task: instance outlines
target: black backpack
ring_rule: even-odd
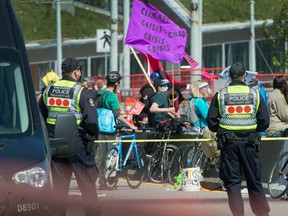
[[[150,85],[148,87],[147,83],[145,86],[140,89],[141,97],[140,96],[139,101],[145,104],[145,106],[142,111],[141,113],[150,113],[150,111],[149,110],[152,104],[152,100],[151,100],[156,93]]]
[[[149,111],[152,104],[152,100],[151,100],[156,93],[151,94],[153,95],[147,96],[146,94],[146,97],[142,97],[138,100],[141,102],[145,104],[145,106],[142,111],[141,113],[150,113],[150,111]]]

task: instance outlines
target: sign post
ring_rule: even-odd
[[[107,53],[110,52],[111,48],[111,34],[109,29],[97,29],[96,33],[97,41],[96,48],[96,52],[100,52],[105,53],[105,75],[107,75],[107,63],[108,65],[107,57]]]

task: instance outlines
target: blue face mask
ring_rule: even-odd
[[[168,91],[168,86],[162,87],[162,90],[160,91],[164,92]]]

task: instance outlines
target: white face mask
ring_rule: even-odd
[[[164,92],[168,91],[168,86],[164,86],[166,87],[162,87],[161,90],[163,92]]]

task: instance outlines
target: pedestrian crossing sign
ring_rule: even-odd
[[[98,29],[96,32],[96,36],[97,40],[96,49],[97,52],[110,52],[111,46],[111,37],[110,30],[108,29]]]

